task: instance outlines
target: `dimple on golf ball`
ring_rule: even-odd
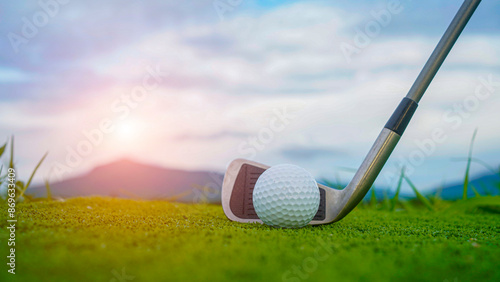
[[[299,228],[307,225],[313,218],[318,211],[320,200],[320,194],[318,186],[312,175],[302,168],[294,165],[286,164],[282,164],[271,167],[261,174],[256,183],[253,192],[253,202],[254,208],[258,216],[265,224],[276,227],[289,228]]]

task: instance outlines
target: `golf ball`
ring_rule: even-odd
[[[253,191],[253,205],[258,216],[265,224],[276,227],[289,228],[297,228],[305,226],[310,222],[318,211],[320,200],[320,194],[318,186],[312,175],[302,168],[294,165],[286,164],[282,164],[271,167],[261,174],[257,181]]]

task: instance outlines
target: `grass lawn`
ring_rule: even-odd
[[[160,281],[226,280],[235,281],[251,280],[274,281],[328,280],[333,281],[376,281],[383,280],[406,281],[500,281],[500,217],[497,212],[453,213],[432,212],[421,209],[412,212],[400,211],[392,212],[366,208],[358,208],[343,220],[335,224],[297,229],[277,229],[258,224],[240,224],[227,220],[220,206],[179,204],[160,201],[139,201],[96,197],[68,199],[64,202],[46,201],[19,204],[16,244],[16,275],[8,274],[5,262],[0,274],[0,281]],[[6,215],[2,214],[1,244],[0,249],[4,262],[8,255],[6,239],[9,234],[5,226]]]

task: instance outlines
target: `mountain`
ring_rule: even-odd
[[[474,187],[480,195],[484,196],[489,195],[500,195],[500,174],[496,173],[497,174],[484,174],[469,181],[468,191],[467,193],[468,197],[474,197],[475,193],[471,187]],[[433,189],[429,192],[421,192],[427,196],[433,196],[437,194],[444,200],[455,200],[463,198],[463,181],[448,185],[442,188]],[[375,196],[379,201],[385,198],[393,198],[395,194],[395,190],[389,190],[381,188],[375,188]],[[402,191],[399,196],[400,198],[409,199],[415,198],[415,194],[411,191]],[[364,198],[365,201],[369,201],[371,196],[371,191],[369,191]],[[403,183],[404,186],[408,187],[406,183]]]
[[[490,195],[500,195],[500,174],[496,173],[484,174],[469,181],[468,191],[467,193],[468,197],[474,197],[475,193],[472,188],[473,186],[479,194],[483,196]],[[463,180],[450,185],[423,193],[427,196],[432,196],[439,194],[442,199],[447,200],[455,200],[463,198]],[[377,200],[380,201],[386,198],[393,198],[396,191],[381,187],[376,187],[374,191]],[[401,191],[399,198],[410,199],[415,198],[415,194],[411,191]],[[370,201],[373,187],[368,192],[363,199],[365,201]],[[334,187],[338,186],[324,180],[319,182],[327,186]],[[343,185],[339,185],[346,188],[347,184]],[[407,187],[406,183],[402,184]]]
[[[130,160],[122,160],[97,167],[88,173],[83,175],[55,183],[50,183],[52,196],[64,197],[92,196],[94,195],[127,198],[157,199],[165,199],[183,202],[199,202],[220,203],[220,194],[223,178],[223,174],[207,171],[190,171],[167,168],[135,162]],[[500,174],[486,174],[469,181],[468,197],[475,196],[472,186],[482,195],[500,195]],[[446,200],[462,199],[463,183],[456,183],[440,189],[436,189],[426,194],[433,195],[439,192],[441,197]],[[46,189],[44,185],[40,185],[28,189],[27,193],[36,197],[46,197]],[[375,193],[378,200],[394,197],[394,192],[386,189],[376,188]],[[413,193],[402,193],[399,197],[408,198],[414,198]],[[371,191],[363,198],[368,201],[371,196]],[[334,186],[332,183],[322,183]]]
[[[470,197],[474,197],[475,194],[472,188],[473,187],[477,190],[479,194],[484,195],[500,195],[500,174],[484,174],[474,179],[469,181],[467,196]],[[463,182],[458,182],[460,183],[453,184],[443,188],[440,192],[439,189],[434,190],[431,194],[440,193],[441,198],[447,200],[452,200],[461,199],[463,196]]]
[[[380,201],[387,198],[392,199],[395,195],[396,190],[378,186],[376,188],[372,187],[363,198],[364,199],[362,200],[367,202],[371,200],[372,195],[372,191],[374,191],[376,199]],[[324,179],[322,179],[318,181],[318,183],[337,189],[343,189],[347,187],[348,183],[342,184],[337,184],[333,182],[328,181]],[[415,196],[413,192],[401,191],[399,195],[400,198],[409,199],[414,198]]]
[[[201,202],[220,203],[220,192],[223,178],[223,174],[206,171],[189,171],[166,168],[152,165],[138,163],[130,160],[122,160],[97,167],[87,174],[58,182],[50,184],[52,196],[64,197],[90,196],[94,195],[127,198],[160,199],[167,199],[184,202]],[[46,197],[46,187],[42,185],[28,189],[28,193],[37,197]]]

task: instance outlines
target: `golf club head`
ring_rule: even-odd
[[[337,190],[318,183],[320,194],[320,203],[319,208],[314,218],[309,224],[313,225],[324,224],[335,222],[343,218],[358,205],[372,185],[378,174],[384,165],[399,140],[400,136],[390,129],[384,128],[381,132],[351,181],[343,190]],[[222,197],[221,197],[223,209],[227,217],[231,220],[245,223],[254,222],[262,222],[256,214],[253,204],[253,190],[258,178],[269,166],[252,161],[241,159],[236,159],[230,163],[226,171],[222,187]]]
[[[225,214],[230,220],[245,223],[257,222],[262,223],[255,211],[253,204],[253,190],[258,178],[269,166],[255,162],[243,159],[237,159],[231,162],[225,174],[222,189],[222,205]],[[320,204],[317,212],[313,219],[309,224],[312,225],[326,224],[334,221],[336,215],[331,207],[340,201],[341,191],[333,189],[324,185],[318,184],[320,195]]]

